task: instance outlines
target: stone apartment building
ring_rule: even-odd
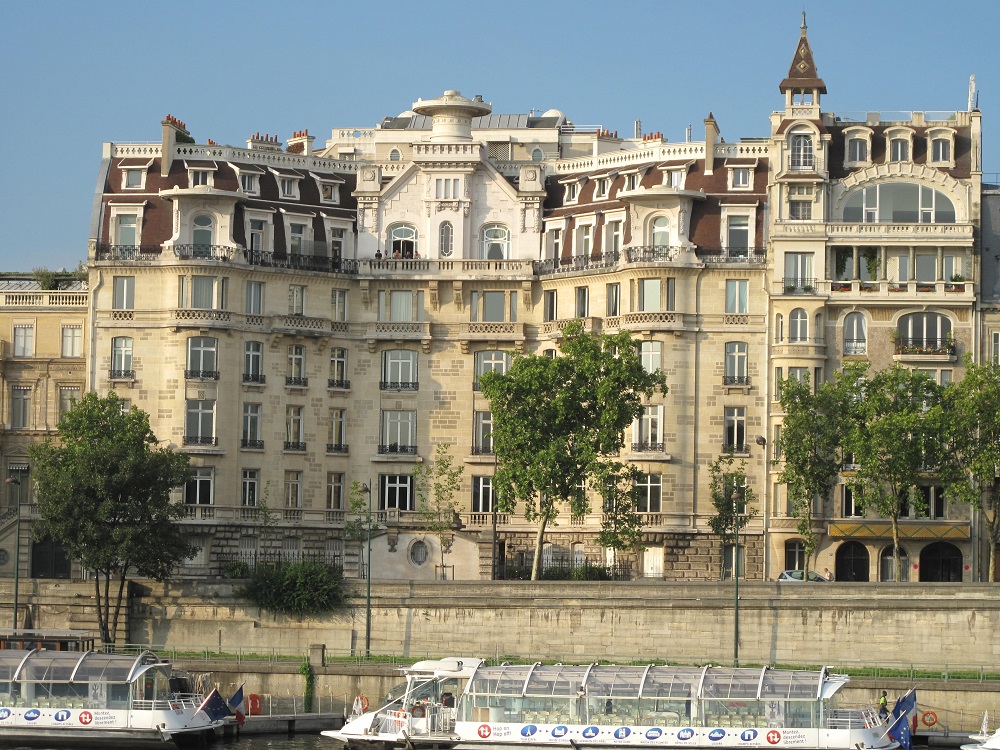
[[[33,387],[48,400],[33,424],[51,431],[63,387],[113,391],[149,413],[158,438],[192,455],[193,478],[178,495],[198,554],[181,574],[216,577],[233,562],[275,553],[343,561],[348,575],[410,579],[491,577],[495,559],[506,565],[530,564],[535,526],[493,510],[491,416],[477,376],[509,365],[511,353],[555,353],[563,326],[579,319],[589,331],[631,331],[646,365],[665,372],[670,392],[654,398],[626,436],[624,457],[644,472],[634,499],[645,520],[644,551],[617,557],[633,577],[710,580],[731,574],[732,557],[710,532],[709,464],[723,452],[743,458],[760,508],[741,539],[739,563],[749,579],[772,579],[782,570],[807,564],[772,459],[782,420],[774,383],[787,375],[824,381],[845,361],[864,357],[880,368],[896,361],[930,371],[940,382],[961,376],[961,354],[983,355],[993,328],[979,322],[980,112],[833,114],[820,108],[825,93],[803,26],[768,136],[727,142],[711,113],[698,140],[670,141],[658,133],[622,137],[599,126],[577,126],[562,112],[498,114],[480,98],[449,91],[368,128],[335,128],[322,147],[304,130],[286,141],[256,133],[244,148],[196,142],[182,121],[166,117],[160,144],[105,143],[88,257],[89,288],[76,308],[86,355],[64,379],[47,373],[66,357],[30,363],[4,344],[4,413],[12,416],[25,366],[47,372]],[[902,524],[911,578],[922,580],[975,580],[983,563],[975,517],[928,483],[931,513]],[[821,539],[818,562],[845,580],[885,580],[888,522],[859,516],[845,484],[814,508]],[[420,517],[413,467],[432,458],[439,443],[463,466],[459,521],[448,534],[431,534]],[[608,562],[596,540],[603,504],[593,496],[591,514],[550,524],[545,562]],[[71,318],[42,296],[35,311],[3,306],[3,335],[12,341],[32,314],[50,349]],[[351,486],[364,485],[377,526],[366,565],[365,544],[345,537]],[[8,476],[26,470],[21,429],[6,415],[0,445]],[[10,546],[10,521],[0,528],[0,545]]]

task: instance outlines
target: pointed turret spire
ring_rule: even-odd
[[[826,94],[825,82],[819,77],[807,37],[806,14],[803,10],[800,38],[787,78],[782,81],[779,87],[780,92],[812,90],[820,94]]]

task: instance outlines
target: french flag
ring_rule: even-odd
[[[228,702],[228,706],[232,713],[238,726],[242,727],[246,719],[246,711],[244,694],[242,683],[241,685]]]

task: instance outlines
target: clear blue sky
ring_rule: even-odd
[[[975,72],[984,119],[984,171],[1000,172],[994,145],[1000,113],[1000,60],[997,55],[1000,1],[968,0],[943,5],[935,0],[699,0],[644,2],[633,0],[508,0],[460,2],[381,0],[258,2],[71,0],[6,0],[0,24],[0,150],[0,271],[72,267],[85,257],[102,141],[159,141],[161,120],[168,112],[186,122],[196,141],[240,145],[257,130],[288,138],[294,130],[308,128],[320,145],[334,126],[369,126],[409,108],[412,102],[454,88],[469,96],[480,94],[500,113],[559,108],[574,122],[631,133],[633,120],[640,119],[646,132],[661,131],[671,140],[683,139],[686,126],[693,123],[695,139],[703,138],[703,118],[713,111],[726,140],[768,135],[768,114],[784,104],[777,85],[786,74],[798,39],[801,11],[806,9],[811,47],[829,92],[822,102],[826,111],[946,110],[966,108],[969,75]]]

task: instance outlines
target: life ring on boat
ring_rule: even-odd
[[[420,704],[413,706],[411,713],[414,718],[424,718],[426,714],[426,709]]]
[[[936,714],[932,711],[927,711],[922,714],[921,720],[924,725],[929,728],[934,726],[937,722],[937,718]]]
[[[369,707],[369,702],[367,698],[364,694],[359,694],[356,699],[356,703],[360,703],[361,708],[362,712],[366,712]]]
[[[260,715],[262,708],[262,704],[261,697],[256,694],[250,694],[247,699],[248,709],[249,715]]]

